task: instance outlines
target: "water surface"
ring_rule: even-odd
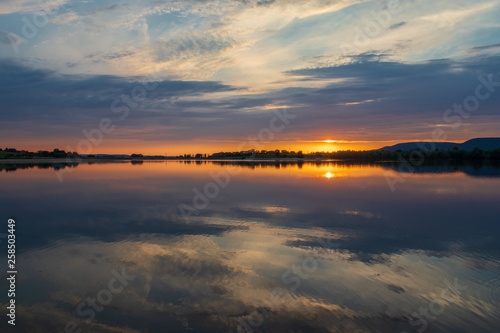
[[[436,165],[407,170],[391,163],[360,165],[337,162],[286,163],[264,162],[247,163],[169,161],[136,163],[124,162],[56,166],[59,171],[65,170],[60,183],[51,164],[2,166],[0,195],[2,223],[7,230],[7,218],[15,218],[18,247],[17,324],[13,330],[2,320],[1,331],[32,332],[64,332],[66,326],[86,332],[443,332],[497,332],[500,324],[500,223],[500,170],[490,165]],[[7,298],[2,291],[1,306],[5,309]],[[0,261],[6,263],[6,251],[1,251]],[[122,285],[117,275],[129,275]],[[8,286],[4,279],[0,286],[5,291]]]

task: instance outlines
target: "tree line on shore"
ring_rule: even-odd
[[[24,150],[18,150],[14,148],[9,148],[1,149],[0,147],[0,159],[23,159],[46,158],[75,158],[80,156],[75,152],[67,152],[63,150],[55,149],[52,151],[44,151],[32,152]]]
[[[382,150],[361,151],[347,150],[332,152],[317,152],[307,153],[282,150],[264,150],[260,151],[256,150],[236,152],[222,152],[209,155],[203,154],[189,155],[190,154],[178,156],[181,159],[331,159],[365,161],[398,161],[423,158],[427,160],[500,160],[500,149],[484,150],[477,147],[471,150],[464,150],[457,147],[449,150],[440,149],[428,150],[415,149],[411,150],[386,151]],[[49,158],[86,159],[75,152],[68,152],[61,150],[31,152],[24,150],[17,150],[13,148],[0,149],[0,159],[44,159]],[[146,158],[141,154],[131,154],[130,159],[139,159]],[[94,158],[94,155],[87,155],[86,158]]]
[[[364,161],[397,161],[421,158],[428,160],[483,160],[487,159],[496,160],[500,159],[500,149],[488,150],[484,150],[476,147],[472,150],[463,150],[456,147],[450,150],[439,149],[429,150],[423,150],[417,149],[402,151],[403,150],[393,151],[374,150],[368,151],[361,151],[347,150],[332,152],[314,152],[305,154],[301,151],[295,152],[282,151],[278,150],[270,151],[223,152],[210,155],[209,158],[214,159],[228,158],[231,159],[247,159],[251,158],[255,159],[278,158],[282,159],[287,158],[310,159],[334,159]]]

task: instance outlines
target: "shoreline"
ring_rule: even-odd
[[[351,162],[369,164],[378,163],[382,164],[389,163],[404,163],[404,161],[392,160],[349,159],[315,158],[277,158],[241,159],[222,158],[216,159],[193,159],[178,158],[160,159],[101,159],[97,158],[76,160],[69,160],[66,158],[46,158],[44,159],[0,159],[0,164],[75,164],[104,163],[143,163],[176,161],[193,162],[236,162],[240,163],[283,162],[297,163],[334,162]],[[430,159],[426,161],[427,163],[432,162],[447,162],[451,163],[456,162],[486,162],[497,161],[486,158],[487,159],[470,160],[472,159]]]
[[[69,161],[65,158],[55,158],[51,159],[0,159],[0,164],[4,163],[87,163],[110,162],[114,163],[121,162],[153,162],[176,161],[191,161],[195,162],[200,161],[233,161],[244,162],[283,161],[297,162],[304,161],[346,161],[339,159],[307,159],[289,158],[251,159],[186,159],[182,158],[156,159],[82,159],[78,161],[74,160],[69,160]]]
[[[49,163],[63,163],[67,164],[80,163],[89,163],[106,162],[110,162],[114,163],[119,162],[128,162],[131,160],[108,159],[110,160],[94,159],[85,159],[78,161],[69,161],[65,158],[55,158],[51,159],[0,159],[0,164],[21,164],[25,163],[26,164]]]

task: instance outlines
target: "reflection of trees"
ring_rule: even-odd
[[[449,173],[462,172],[470,176],[483,177],[500,177],[500,160],[479,159],[475,160],[434,160],[426,161],[419,166],[412,165],[411,168],[407,168],[404,163],[394,162],[389,162],[381,164],[384,168],[391,169],[399,172],[408,173],[417,173],[421,174],[428,173]]]
[[[285,169],[289,167],[293,167],[297,166],[300,170],[304,165],[320,167],[325,166],[354,166],[379,165],[375,162],[369,162],[347,161],[297,161],[293,160],[289,161],[283,160],[278,161],[270,160],[253,161],[249,160],[235,161],[228,160],[226,161],[212,161],[208,162],[216,165],[223,166],[239,166],[251,169],[260,168],[266,168]]]
[[[33,168],[44,169],[48,169],[52,168],[55,170],[63,169],[67,167],[71,168],[76,167],[80,164],[75,162],[71,163],[59,162],[57,163],[0,163],[0,172],[4,170],[7,172],[15,171],[18,169],[29,169]]]
[[[326,166],[343,167],[382,166],[382,167],[404,172],[409,171],[404,168],[400,168],[403,163],[394,161],[383,162],[379,161],[361,160],[291,160],[207,160],[200,161],[182,160],[177,163],[193,165],[202,165],[211,164],[223,167],[228,166],[235,166],[250,169],[264,169],[268,168],[277,169],[285,169],[293,167],[301,169],[305,166],[321,168]],[[475,160],[426,160],[419,166],[413,166],[415,173],[437,173],[462,171],[472,174],[477,170],[477,174],[488,174],[495,175],[500,172],[500,160],[479,159]],[[4,170],[7,172],[14,171],[18,169],[28,169],[32,168],[45,169],[53,168],[55,170],[63,169],[67,167],[76,167],[80,164],[76,162],[38,163],[32,163],[0,163],[0,171]],[[141,160],[134,160],[129,162],[133,165],[141,165],[145,162]],[[95,163],[88,161],[89,165]]]
[[[209,163],[223,167],[226,166],[234,166],[251,169],[264,169],[268,168],[283,169],[294,167],[302,169],[303,165],[321,168],[326,166],[339,167],[350,167],[377,166],[402,172],[427,173],[448,173],[460,171],[473,176],[487,176],[500,177],[500,160],[478,159],[480,160],[427,160],[419,166],[415,166],[410,170],[401,167],[404,163],[392,161],[385,162],[369,161],[344,160],[328,161],[324,160],[312,161],[302,160],[298,161],[294,160],[289,161],[283,160],[278,161],[270,160],[250,161],[252,160],[241,160],[237,161],[233,160],[203,161],[195,164],[205,164]],[[190,164],[195,163],[190,161],[183,161],[179,163]]]

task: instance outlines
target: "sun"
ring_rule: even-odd
[[[334,177],[335,175],[333,173],[329,172],[325,174],[324,177],[328,179],[330,179]]]
[[[323,140],[324,143],[335,143],[338,141],[334,140]]]

